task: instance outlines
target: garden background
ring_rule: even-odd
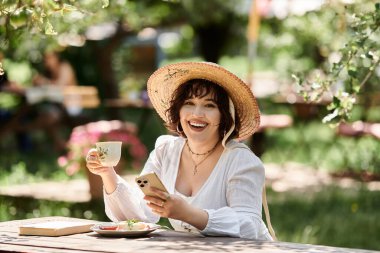
[[[380,170],[380,139],[370,135],[344,136],[339,133],[337,125],[340,120],[374,122],[380,122],[379,97],[373,96],[379,93],[379,41],[380,9],[377,1],[251,1],[245,0],[225,1],[221,0],[203,1],[100,1],[90,0],[79,3],[72,1],[5,1],[0,6],[0,60],[10,79],[29,87],[34,74],[41,70],[42,54],[47,49],[60,48],[62,57],[73,65],[80,84],[97,88],[101,104],[95,108],[82,110],[80,116],[91,122],[117,120],[133,122],[137,129],[131,125],[126,135],[138,138],[134,141],[124,136],[129,144],[123,152],[128,160],[141,158],[131,150],[142,145],[150,152],[158,135],[167,133],[159,117],[147,109],[136,107],[122,108],[107,106],[108,99],[122,99],[146,103],[145,83],[148,77],[157,67],[173,62],[188,60],[217,62],[250,83],[256,93],[262,114],[285,114],[292,118],[292,124],[282,129],[266,129],[262,137],[262,161],[268,166],[295,178],[300,177],[299,168],[327,174],[331,181],[318,187],[306,187],[283,190],[267,185],[268,199],[274,228],[280,240],[285,241],[379,250],[380,219],[380,200],[378,183]],[[66,157],[55,151],[42,131],[31,132],[32,148],[23,152],[19,150],[13,135],[2,136],[0,146],[0,186],[9,189],[37,182],[66,182],[83,178],[85,184],[87,176],[79,155],[78,170],[69,168],[72,157]],[[27,197],[0,195],[0,221],[55,215],[106,220],[103,201],[95,199],[84,202],[56,201]],[[299,96],[314,102],[306,114],[300,114],[289,94]],[[0,93],[0,108],[10,110],[16,109],[19,102],[13,95]],[[140,172],[136,164],[126,163],[121,170],[126,176]],[[66,126],[61,133],[69,140],[74,127]],[[327,94],[331,97],[330,103],[321,105],[317,103]],[[79,140],[72,140],[72,147],[79,147]]]

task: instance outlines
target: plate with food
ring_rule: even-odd
[[[116,237],[137,237],[146,235],[152,232],[161,227],[161,226],[156,224],[143,222],[136,220],[126,220],[128,221],[114,222],[106,222],[97,224],[91,227],[91,230],[103,236]]]

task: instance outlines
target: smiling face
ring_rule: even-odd
[[[183,130],[188,139],[199,142],[204,143],[215,143],[215,141],[219,139],[219,133],[218,131],[221,118],[221,114],[219,110],[216,102],[213,97],[213,94],[210,93],[203,96],[194,96],[190,98],[186,99],[183,105],[180,110],[180,122]]]
[[[202,79],[191,79],[180,86],[176,89],[170,102],[170,106],[166,112],[167,113],[168,121],[166,124],[169,130],[176,132],[184,137],[192,138],[195,136],[200,139],[204,138],[203,134],[208,135],[216,131],[218,140],[222,140],[226,131],[227,132],[233,125],[235,125],[235,129],[230,138],[232,138],[238,135],[239,123],[238,115],[235,112],[236,122],[235,124],[229,111],[229,98],[227,92],[220,86],[210,81]],[[214,113],[220,115],[215,117]],[[194,114],[192,116],[188,114]],[[186,135],[191,134],[191,136]]]

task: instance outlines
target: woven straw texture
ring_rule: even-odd
[[[225,89],[233,102],[240,119],[241,127],[238,138],[240,140],[246,139],[256,131],[260,124],[260,114],[257,102],[249,87],[238,77],[217,64],[206,62],[183,62],[167,65],[162,67],[153,73],[150,77],[147,84],[148,93],[152,104],[159,115],[166,123],[168,120],[164,112],[169,108],[173,93],[178,86],[191,79],[205,79],[213,82],[219,85]]]

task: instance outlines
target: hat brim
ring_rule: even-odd
[[[241,140],[245,139],[252,135],[259,127],[260,123],[260,114],[257,102],[249,87],[240,78],[217,64],[206,62],[182,62],[164,66],[155,71],[150,77],[147,83],[147,88],[151,103],[157,112],[164,121],[168,123],[166,112],[170,105],[173,93],[180,85],[192,79],[203,79],[211,81],[217,84],[226,90],[233,102],[240,119],[240,130],[237,138]]]

